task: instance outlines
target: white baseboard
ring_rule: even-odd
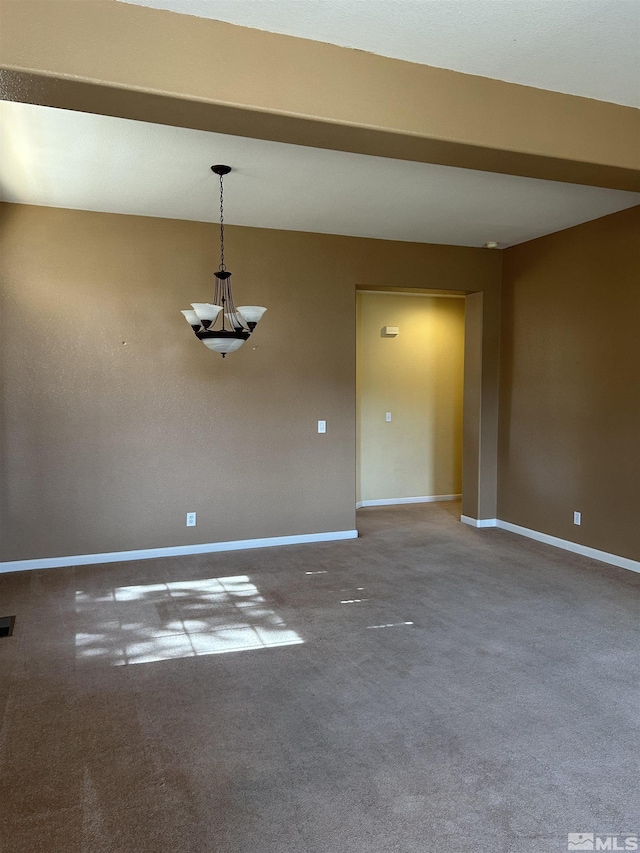
[[[420,496],[399,498],[381,499],[360,501],[356,503],[356,510],[363,507],[382,506],[405,504],[424,503],[457,500],[461,499],[461,495],[458,494],[454,495],[446,495]]]
[[[535,540],[550,545],[603,562],[636,572],[640,572],[640,562],[597,549],[533,530],[505,521],[497,520],[497,527]]]
[[[460,520],[467,525],[477,528],[495,528],[498,524],[497,518],[485,519],[477,519],[465,515],[461,515]]]
[[[112,552],[0,562],[0,573],[106,563],[220,552],[289,545],[353,539],[358,537],[358,531],[354,529],[310,534],[305,534],[189,545],[176,546],[137,550]]]
[[[508,522],[497,519],[476,519],[463,515],[459,518],[463,523],[478,528],[498,528],[587,557],[636,572],[640,572],[640,562],[596,549],[533,530]]]
[[[196,554],[211,553],[288,545],[352,539],[359,537],[356,529],[329,532],[210,543],[138,550],[113,552],[0,562],[0,573],[127,561]],[[640,562],[576,543],[497,519],[477,519],[467,516],[461,516],[461,522],[476,528],[498,528],[603,562],[640,573]],[[385,503],[375,502],[361,502],[361,506],[374,506],[456,499],[459,496],[434,496],[429,498],[394,499]]]

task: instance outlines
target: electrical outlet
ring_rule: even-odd
[[[321,434],[325,434],[327,431],[327,424],[326,420],[318,420],[318,433]]]
[[[196,512],[190,512],[186,514],[186,525],[187,527],[196,526]]]
[[[581,525],[581,512],[578,511],[574,511],[573,515],[574,525]]]

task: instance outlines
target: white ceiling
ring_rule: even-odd
[[[215,163],[229,163],[235,170],[225,181],[225,219],[232,224],[408,241],[480,246],[491,239],[506,247],[638,204],[640,194],[292,145],[11,102],[0,102],[0,198],[8,202],[201,221],[218,221],[217,179],[208,168]]]
[[[640,0],[123,0],[130,3],[225,21],[229,23],[321,41],[424,64],[591,98],[640,107]]]

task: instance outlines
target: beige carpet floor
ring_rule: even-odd
[[[16,614],[14,636],[0,639],[0,853],[486,853],[559,853],[567,850],[568,832],[640,833],[640,576],[495,530],[476,531],[458,523],[459,507],[451,503],[360,510],[360,540],[0,575],[0,616]]]

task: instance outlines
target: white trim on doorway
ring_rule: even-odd
[[[498,522],[496,518],[484,519],[477,519],[465,515],[461,515],[460,519],[463,523],[476,528],[493,528],[497,526]]]

